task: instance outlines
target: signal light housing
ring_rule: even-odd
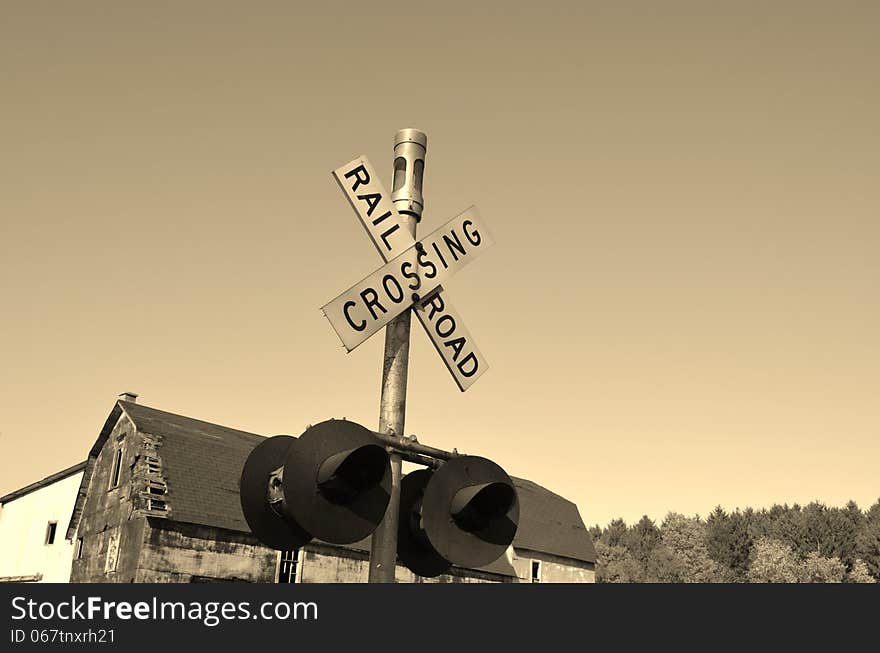
[[[280,550],[289,550],[299,548],[312,539],[312,535],[304,530],[300,524],[288,514],[281,503],[277,487],[281,479],[275,472],[283,463],[296,439],[290,436],[282,435],[268,438],[259,444],[247,458],[240,479],[240,500],[243,513],[252,533],[263,543],[272,548]]]
[[[284,480],[283,489],[285,506],[300,524],[317,538],[331,543],[344,544],[356,542],[370,535],[379,525],[390,501],[391,483],[391,467],[388,453],[369,430],[358,424],[344,420],[328,420],[306,430],[290,450],[284,463]]]
[[[250,454],[243,468],[240,484],[240,499],[245,518],[255,536],[266,545],[281,550],[298,548],[314,538],[337,544],[353,543],[370,535],[381,522],[390,499],[391,473],[389,455],[370,430],[355,423],[342,420],[328,420],[307,429],[299,438],[276,436],[260,443]]]
[[[451,564],[472,568],[487,565],[499,558],[513,542],[519,519],[519,502],[513,482],[503,469],[491,460],[475,456],[460,456],[451,459],[434,472],[421,470],[404,477],[401,489],[401,506],[398,549],[401,562],[418,575],[435,576],[445,572]]]
[[[243,513],[254,535],[265,544],[280,551],[298,548],[315,538],[334,544],[349,544],[366,538],[378,527],[384,517],[391,495],[391,468],[389,454],[378,435],[358,424],[344,420],[328,420],[307,429],[299,438],[276,436],[259,443],[246,460],[240,480],[240,497]],[[511,478],[495,462],[478,456],[454,456],[434,471],[426,469],[413,472],[402,479],[397,549],[399,561],[420,576],[431,577],[447,572],[452,565],[475,568],[487,565],[501,557],[514,540],[519,520],[519,501]]]
[[[452,563],[439,554],[432,545],[423,528],[422,505],[425,490],[433,475],[433,471],[422,469],[407,474],[401,481],[400,506],[398,525],[397,553],[399,561],[414,573],[423,577],[436,577],[448,571]]]

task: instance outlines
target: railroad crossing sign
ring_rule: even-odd
[[[461,318],[450,302],[441,284],[494,243],[475,206],[469,208],[427,236],[416,240],[401,223],[399,214],[370,162],[363,155],[333,171],[334,176],[367,233],[386,263],[323,306],[322,310],[347,350],[351,351],[403,312],[412,308],[461,391],[465,391],[484,373],[488,366]]]

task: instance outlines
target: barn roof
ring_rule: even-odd
[[[246,532],[250,530],[242,513],[239,500],[239,481],[241,470],[249,453],[265,437],[258,435],[175,414],[127,401],[119,401],[117,405],[131,420],[139,432],[159,437],[158,453],[168,490],[167,499],[172,520]],[[514,478],[520,500],[520,524],[513,546],[587,562],[596,562],[595,550],[575,504],[528,480]],[[350,546],[361,550],[369,543],[365,540]]]
[[[161,460],[162,473],[168,488],[167,500],[172,520],[246,532],[250,531],[242,512],[239,499],[239,480],[244,463],[251,451],[265,437],[163,411],[135,403],[120,401],[121,406],[140,433],[161,437],[157,452]]]
[[[515,547],[541,552],[588,562],[596,562],[596,554],[592,539],[581,518],[576,504],[529,480],[513,478],[520,503],[520,521],[514,543]]]
[[[86,465],[85,460],[72,466],[50,475],[42,479],[0,497],[0,505],[5,504],[32,492],[69,477],[84,470]]]

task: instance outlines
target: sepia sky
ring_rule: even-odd
[[[497,243],[445,285],[491,369],[462,395],[419,326],[413,327],[406,431],[429,445],[480,454],[577,502],[586,524],[683,512],[817,500],[839,505],[852,498],[865,508],[880,496],[880,47],[878,2],[525,2],[361,3],[229,2],[69,3],[14,0],[3,5],[0,45],[0,495],[84,459],[120,391],[135,391],[147,405],[267,435],[301,432],[307,424],[339,416],[377,427],[383,337],[379,333],[348,355],[318,308],[382,263],[329,172],[364,153],[390,182],[393,135],[410,126],[428,133],[423,234],[475,203]]]

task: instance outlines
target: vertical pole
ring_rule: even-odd
[[[399,439],[404,437],[407,381],[410,337],[411,311],[406,310],[386,326],[379,422],[379,431]],[[396,132],[394,148],[394,170],[392,200],[400,216],[400,222],[415,238],[417,223],[421,217],[423,207],[422,186],[427,140],[425,133],[415,129],[406,129]],[[391,497],[383,521],[372,535],[369,575],[369,583],[391,583],[395,582],[402,460],[400,454],[392,452],[390,456],[392,473]]]

